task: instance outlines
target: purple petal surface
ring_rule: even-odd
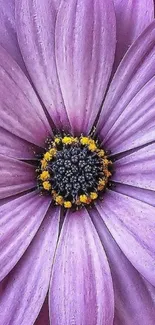
[[[91,213],[92,220],[97,230],[101,240],[107,256],[112,274],[113,283],[114,287],[115,305],[115,313],[114,324],[125,325],[134,325],[132,324],[141,325],[154,325],[155,321],[155,313],[154,302],[147,288],[143,279],[137,271],[125,256],[117,245],[113,238],[110,234],[97,212],[92,210]]]
[[[51,202],[50,197],[39,196],[39,194],[35,192],[30,193],[12,201],[5,204],[0,208],[0,227],[1,231],[0,240],[0,281],[8,274],[24,253],[27,248],[31,242],[36,233],[40,226],[46,214],[48,208]]]
[[[42,147],[46,138],[51,132],[50,127],[43,110],[37,97],[31,85],[26,77],[20,68],[16,63],[2,47],[0,47],[0,127],[1,127],[22,138],[23,139]]]
[[[35,145],[33,145],[30,143],[4,129],[0,127],[0,153],[5,156],[7,157],[8,156],[14,158],[16,158],[26,160],[31,160],[35,159],[34,152],[38,150]]]
[[[116,13],[117,40],[115,64],[115,68],[117,67],[129,47],[143,31],[154,19],[154,7],[153,0],[129,0],[125,1],[119,0],[114,0],[115,11]]]
[[[142,188],[150,190],[155,190],[155,143],[152,144],[147,146],[118,160],[114,163],[114,168],[115,172],[113,176],[112,175],[112,180],[113,180],[120,183],[131,185]]]
[[[103,248],[93,225],[87,211],[83,209],[75,212],[69,212],[67,215],[62,228],[56,253],[52,276],[51,280],[50,291],[49,305],[51,324],[56,325],[70,325],[71,321],[75,325],[83,324],[84,325],[100,325],[113,325],[113,291],[110,272],[106,257]]]
[[[155,235],[155,224],[154,220],[155,212],[155,208],[143,202],[132,198],[126,195],[124,195],[109,190],[107,194],[106,193],[102,202],[98,201],[96,206],[101,216],[110,232],[123,252],[136,269],[153,285],[155,285],[155,243],[154,239]]]
[[[8,52],[12,57],[19,65],[23,71],[27,73],[25,65],[22,57],[17,39],[15,21],[15,0],[0,0],[0,20],[1,24],[0,33],[0,43]]]
[[[36,182],[35,167],[29,164],[13,159],[9,157],[5,157],[2,155],[0,155],[0,176],[1,174],[0,181],[0,199],[23,192],[34,187],[36,187]]]
[[[62,128],[66,129],[69,127],[69,123],[60,88],[57,72],[55,57],[55,32],[56,14],[55,1],[51,0],[23,0],[19,1],[16,1],[16,18],[18,39],[22,54],[28,71],[32,81],[37,91],[56,126]]]
[[[59,214],[59,209],[51,209],[48,213],[32,243],[20,261],[11,273],[8,279],[6,287],[0,297],[0,318],[2,324],[21,325],[33,325],[38,315],[46,297],[50,279],[52,264],[58,236]]]
[[[109,133],[104,140],[107,147],[109,147],[115,154],[124,151],[144,145],[149,143],[155,140],[155,109],[154,111],[155,103],[155,98],[154,94],[155,84],[155,77],[153,77],[138,93],[130,102],[114,124]]]
[[[149,190],[128,185],[125,184],[115,183],[114,191],[118,192],[139,200],[155,207],[155,191]]]
[[[48,302],[48,298],[47,296],[43,305],[36,321],[34,324],[35,325],[50,325],[49,316]]]
[[[115,20],[113,4],[111,0],[72,0],[70,1],[62,1],[58,14],[56,26],[56,59],[59,79],[64,101],[66,107],[73,132],[79,133],[83,132],[88,133],[92,126],[98,113],[107,87],[113,64],[116,38],[115,37]]]
[[[104,145],[108,146],[109,144],[109,149],[115,139],[115,135],[112,134],[119,117],[121,122],[121,116],[124,112],[126,108],[134,98],[133,99],[149,80],[154,76],[155,72],[154,58],[155,44],[155,22],[153,22],[137,40],[132,46],[122,61],[113,79],[108,92],[104,103],[102,109],[101,113],[97,127],[97,131],[100,132],[100,137]],[[125,143],[124,148],[122,142],[122,151],[132,147],[132,142],[129,138],[129,141]],[[143,100],[140,96],[138,97],[144,104],[147,96],[142,90]],[[151,91],[151,82],[150,85],[149,91]],[[124,122],[127,123],[127,118]],[[131,119],[133,116],[131,113]],[[138,105],[138,102],[135,104]],[[117,146],[115,149],[117,150]]]

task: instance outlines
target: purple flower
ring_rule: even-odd
[[[60,0],[16,0],[0,0],[0,44],[0,143],[0,325],[155,325],[155,319],[155,156],[155,24],[153,20],[154,8],[151,0],[142,0],[128,1],[114,0],[115,11],[112,0],[62,0],[60,5]],[[80,139],[82,134],[88,138],[95,124],[95,133],[108,157],[113,163],[112,177],[107,178],[106,190],[100,199],[95,200],[93,205],[81,205],[80,210],[64,209],[54,204],[51,195],[41,195],[37,188],[36,165],[37,160],[34,151],[44,157],[45,140],[49,137],[55,141],[53,133],[55,129]],[[104,177],[106,161],[99,158],[100,149],[91,150],[86,146],[89,161],[95,159],[97,167],[102,161],[104,166]],[[58,152],[66,148],[71,156],[74,146],[63,146]],[[98,176],[94,176],[95,184],[99,184]],[[53,163],[47,167],[54,170]],[[76,146],[83,151],[82,144]]]

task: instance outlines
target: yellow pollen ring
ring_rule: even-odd
[[[50,175],[48,171],[43,171],[40,175],[40,179],[43,181],[45,181],[49,179],[50,177]]]
[[[49,181],[44,181],[43,183],[43,187],[44,189],[49,191],[51,189],[51,185]]]
[[[64,201],[64,207],[67,208],[71,208],[72,206],[72,202],[70,201]]]

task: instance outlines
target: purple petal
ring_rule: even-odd
[[[106,257],[103,248],[93,225],[90,219],[87,211],[83,209],[78,211],[69,213],[66,218],[61,232],[54,263],[50,289],[50,297],[49,301],[50,305],[50,313],[51,323],[54,325],[70,325],[72,323],[77,325],[81,324],[86,325],[100,325],[113,325],[113,292],[110,272]]]
[[[66,107],[73,132],[79,133],[84,132],[89,132],[99,111],[107,86],[111,72],[114,58],[115,45],[116,41],[115,34],[115,22],[114,9],[111,0],[73,0],[69,1],[62,1],[58,14],[56,26],[56,55],[58,74],[65,105]]]
[[[20,261],[11,273],[8,279],[7,285],[1,296],[0,313],[1,324],[21,325],[33,325],[38,315],[47,294],[51,272],[53,258],[54,256],[58,235],[59,225],[58,209],[54,209],[49,211],[32,243]]]
[[[27,160],[31,159],[32,161],[35,157],[34,156],[34,152],[37,151],[38,148],[26,141],[21,138],[18,137],[6,130],[0,127],[0,153],[5,156],[9,156],[9,157]]]
[[[101,216],[110,232],[123,252],[136,269],[153,285],[155,285],[155,243],[154,239],[155,231],[155,221],[154,223],[155,208],[154,207],[125,195],[120,194],[112,191],[108,191],[107,196],[106,194],[102,203],[98,202],[97,208]]]
[[[16,17],[18,40],[28,72],[36,89],[51,117],[57,127],[65,128],[69,127],[69,123],[66,111],[64,105],[58,79],[55,58],[55,28],[56,18],[55,1],[51,0],[22,0],[20,1],[16,1]]]
[[[115,171],[114,175],[112,176],[112,180],[113,180],[120,183],[131,185],[142,188],[150,190],[155,190],[155,162],[154,164],[155,158],[155,143],[150,145],[149,145],[137,151],[118,160],[114,163],[114,167]]]
[[[154,58],[155,44],[155,22],[153,22],[145,31],[134,44],[133,44],[121,63],[114,77],[110,87],[100,115],[99,122],[97,126],[97,131],[100,132],[100,137],[104,144],[112,145],[112,141],[115,141],[115,138],[112,134],[118,119],[124,111],[131,101],[138,93],[149,80],[154,76],[155,72]],[[132,141],[128,141],[128,146],[125,142],[125,146],[123,149],[123,142],[122,145],[122,150],[127,150],[128,147],[132,147]],[[148,95],[142,92],[146,97]],[[127,123],[127,120],[124,121]]]
[[[0,43],[8,52],[16,62],[17,62],[24,72],[26,72],[26,70],[20,50],[17,39],[15,23],[15,0],[0,0],[0,20],[1,24],[0,33]]]
[[[111,270],[114,288],[115,304],[115,315],[114,324],[123,325],[134,325],[132,324],[141,325],[155,325],[155,313],[154,302],[147,288],[143,279],[122,252],[105,226],[103,222],[96,212],[93,212],[92,219],[98,232],[104,248],[106,252],[110,267]]]
[[[37,192],[33,192],[5,204],[0,208],[0,227],[1,231],[0,242],[0,281],[8,274],[24,253],[27,247],[28,247],[40,226],[42,221],[44,218],[48,208],[51,201],[50,198],[46,198],[42,196],[39,196]]]
[[[33,89],[28,80],[19,67],[15,62],[1,46],[0,49],[0,126],[5,129],[27,141],[31,142],[39,146],[43,145],[46,138],[50,133],[50,127],[47,120],[39,101]]]
[[[2,155],[0,155],[0,199],[23,192],[36,186],[36,183],[35,178],[36,180],[35,170],[34,166],[28,164],[23,162],[18,161],[9,157],[5,157]]]
[[[126,1],[125,3],[121,0],[114,0],[114,3],[116,15],[117,37],[116,55],[115,62],[115,68],[117,67],[129,47],[143,31],[153,20],[154,18],[154,8],[153,1],[151,0],[136,0]]]
[[[47,296],[43,305],[36,321],[34,325],[50,325],[49,317],[48,302]]]
[[[132,186],[123,184],[115,183],[115,185],[114,189],[116,192],[124,194],[131,197],[139,200],[155,207],[155,191],[148,190],[140,188],[139,188]]]
[[[154,94],[155,84],[155,77],[153,77],[138,93],[130,102],[114,124],[106,138],[105,142],[106,146],[110,148],[115,154],[124,151],[141,146],[155,140],[155,98]]]

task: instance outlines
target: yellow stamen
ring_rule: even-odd
[[[90,140],[89,137],[81,137],[80,139],[80,143],[83,145],[88,145]]]
[[[52,159],[55,155],[56,155],[57,151],[55,148],[51,148],[49,151],[49,152],[51,156]]]
[[[91,151],[96,151],[97,147],[95,143],[91,143],[88,145],[88,149]]]
[[[69,201],[65,201],[64,203],[64,207],[67,208],[71,208],[72,207],[72,203]]]
[[[44,169],[47,167],[47,161],[43,158],[41,161],[41,168]]]
[[[61,140],[60,138],[56,137],[54,140],[54,141],[56,144],[60,144]]]
[[[81,203],[83,203],[87,204],[91,203],[91,198],[87,196],[84,194],[82,195],[80,195],[79,199]]]
[[[47,161],[50,161],[52,157],[50,153],[48,152],[47,151],[44,155],[44,159]]]
[[[105,154],[104,150],[98,150],[98,156],[102,158],[102,156],[103,158]]]
[[[93,200],[95,200],[98,196],[99,195],[95,192],[91,192],[90,194],[90,198]]]
[[[63,205],[64,201],[63,197],[59,195],[58,194],[55,198],[55,202],[60,205]]]
[[[43,188],[46,190],[50,190],[51,188],[51,183],[50,185],[49,181],[44,181],[43,184]]]
[[[48,171],[43,171],[40,176],[40,179],[43,181],[45,181],[49,179],[50,177],[50,175]]]
[[[74,142],[74,138],[73,137],[65,136],[66,137],[62,138],[62,143],[67,145],[68,144],[72,144]]]

